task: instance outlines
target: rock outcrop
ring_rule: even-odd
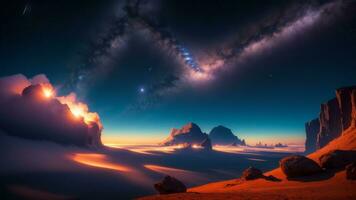
[[[320,131],[317,136],[317,149],[319,149],[323,147],[329,143],[331,141],[336,138],[340,136],[342,131],[341,120],[341,114],[338,101],[336,98],[331,100],[326,103],[321,105],[321,110],[319,118],[320,124]]]
[[[225,127],[220,125],[220,126],[215,127],[210,131],[209,136],[211,140],[213,145],[234,145],[232,146],[241,145],[246,145],[244,140],[240,140],[238,137],[233,134],[231,130]]]
[[[248,180],[256,180],[254,179],[264,178],[263,172],[262,171],[258,169],[253,167],[250,167],[245,170],[244,170],[242,174],[241,179]]]
[[[330,100],[326,103],[322,104],[319,116],[319,118],[306,123],[306,152],[310,153],[325,146],[331,141],[341,135],[343,131],[351,128],[355,128],[356,120],[356,85],[355,86],[342,88],[336,90],[336,98]]]
[[[283,158],[280,162],[280,167],[284,174],[289,178],[293,178],[311,175],[316,174],[322,171],[321,167],[314,161],[306,157],[297,155],[292,155],[294,156],[290,156]]]
[[[185,185],[180,181],[173,177],[169,176],[165,176],[163,180],[161,182],[154,184],[154,188],[161,194],[166,194],[179,193],[186,192],[187,189]]]
[[[280,148],[284,148],[288,147],[288,145],[280,143],[278,143],[274,145],[275,147]]]
[[[320,130],[320,125],[319,118],[312,120],[306,123],[305,125],[306,135],[305,150],[307,153],[314,152],[316,149],[317,140],[317,136]]]
[[[329,169],[343,169],[348,165],[354,162],[356,162],[356,151],[348,150],[334,150],[321,156],[319,160],[320,160],[320,164],[322,168]]]
[[[349,180],[356,180],[356,162],[353,163],[346,166],[346,178]]]
[[[162,145],[169,146],[173,145],[186,144],[192,145],[196,144],[200,144],[209,137],[208,136],[207,134],[202,132],[199,126],[194,123],[188,123],[188,124],[184,126],[180,129],[177,129],[173,128],[171,132],[169,137],[164,141],[160,144]]]

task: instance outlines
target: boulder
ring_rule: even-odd
[[[207,134],[202,132],[199,126],[192,122],[187,124],[180,129],[177,129],[173,128],[171,132],[169,137],[164,141],[160,144],[166,146],[167,146],[183,144],[190,144],[188,145],[201,144],[205,139],[209,138]]]
[[[356,162],[353,163],[346,166],[346,178],[349,180],[356,180]]]
[[[263,172],[262,171],[258,169],[253,167],[248,167],[250,168],[245,169],[242,174],[241,179],[248,180],[252,180],[260,178],[264,178]]]
[[[231,129],[229,129],[223,126],[219,125],[220,126],[215,127],[210,131],[209,136],[213,145],[234,145],[232,146],[241,145],[245,145],[245,142],[241,140],[235,135],[232,133]]]
[[[323,155],[319,158],[321,167],[327,169],[343,169],[349,164],[356,162],[356,151],[348,150],[333,150]]]
[[[187,189],[185,185],[181,182],[175,178],[170,176],[165,176],[163,180],[161,182],[154,184],[154,188],[161,194],[165,194],[180,193],[186,192]]]
[[[314,161],[304,156],[297,155],[294,155],[283,158],[280,162],[280,165],[281,169],[286,176],[290,178],[300,177],[305,176],[316,174],[322,171],[321,167]]]

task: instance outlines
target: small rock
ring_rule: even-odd
[[[305,176],[316,174],[322,171],[321,167],[314,161],[304,156],[294,155],[293,156],[289,156],[284,158],[280,161],[280,166],[283,172],[287,177],[291,178]]]
[[[251,167],[247,168],[247,169],[243,171],[241,178],[242,179],[248,180],[252,180],[260,178],[264,178],[264,176],[261,170],[258,169],[253,167]]]
[[[154,188],[161,194],[165,194],[180,193],[186,192],[187,189],[185,185],[181,182],[175,178],[170,176],[165,176],[163,180],[161,182],[154,184]]]
[[[353,163],[346,166],[346,178],[349,180],[356,180],[356,162]]]
[[[265,180],[276,182],[278,182],[282,180],[272,175],[270,175],[268,176],[263,177],[265,178]]]
[[[320,164],[322,168],[329,169],[343,169],[349,164],[356,162],[356,151],[348,150],[334,150],[325,154],[320,157]]]

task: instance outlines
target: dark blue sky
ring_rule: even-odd
[[[184,80],[181,63],[165,53],[166,49],[154,44],[161,42],[154,39],[147,39],[141,32],[134,29],[124,35],[126,39],[122,48],[110,54],[110,64],[104,65],[96,64],[89,69],[87,61],[100,46],[95,44],[111,35],[109,28],[123,14],[121,8],[124,3],[115,1],[95,2],[57,2],[19,1],[6,4],[1,12],[2,18],[0,44],[0,76],[21,73],[29,77],[43,72],[64,93],[70,90],[76,91],[81,99],[89,104],[91,110],[98,112],[104,125],[104,134],[121,139],[126,143],[141,137],[150,141],[162,139],[169,133],[170,128],[179,127],[190,121],[197,122],[206,133],[213,127],[221,124],[230,128],[240,137],[245,138],[252,144],[259,140],[268,142],[275,141],[301,142],[304,137],[304,123],[318,116],[320,104],[333,97],[335,88],[356,84],[356,42],[355,7],[354,3],[343,4],[339,10],[327,15],[307,29],[296,29],[297,33],[279,43],[279,37],[274,38],[276,45],[251,56],[242,63],[232,63],[213,73],[214,80],[196,84]],[[243,33],[248,36],[249,42],[238,45],[245,47],[264,38],[269,38],[302,17],[307,8],[320,9],[328,3],[336,1],[257,1],[150,1],[142,6],[141,18],[156,22],[152,26],[158,32],[166,31],[194,54],[198,56],[229,42],[235,35],[239,35],[237,41],[241,40]],[[81,86],[75,85],[72,80],[79,68],[91,77]],[[172,86],[165,79],[171,75],[180,79]],[[27,4],[31,9],[23,13]],[[272,24],[265,27],[255,24]],[[145,92],[140,92],[140,88],[144,88]]]

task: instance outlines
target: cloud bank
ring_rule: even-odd
[[[28,80],[24,75],[18,74],[16,75],[0,78],[0,130],[10,135],[29,139],[40,140],[47,140],[63,144],[74,145],[86,147],[101,147],[101,136],[102,126],[98,114],[89,112],[87,105],[76,100],[74,93],[63,97],[57,97],[55,90],[45,75],[38,75]]]

